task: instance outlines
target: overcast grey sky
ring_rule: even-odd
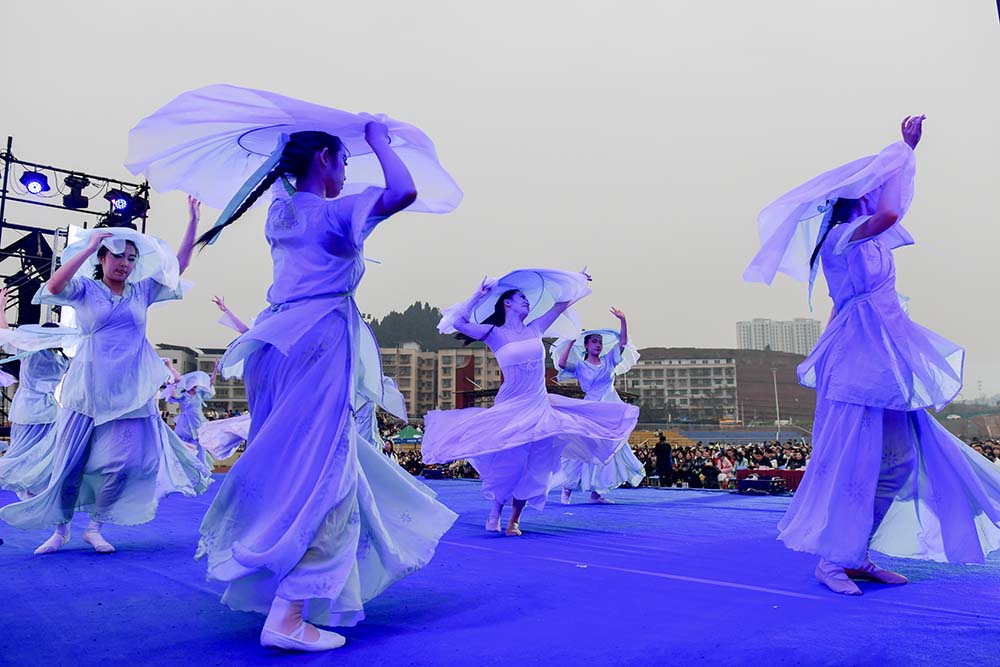
[[[358,296],[362,310],[379,316],[420,299],[442,307],[467,296],[482,277],[529,265],[576,269],[586,264],[595,278],[593,295],[579,307],[587,326],[611,325],[608,305],[622,307],[639,346],[735,346],[737,319],[809,317],[804,286],[779,276],[773,287],[741,283],[741,273],[757,247],[755,214],[778,195],[825,169],[877,150],[898,138],[899,121],[905,114],[927,113],[924,140],[918,150],[917,196],[906,222],[918,245],[897,251],[899,290],[912,298],[911,317],[968,348],[965,395],[1000,392],[997,304],[999,231],[997,225],[1000,28],[992,0],[844,0],[834,3],[813,0],[550,2],[541,0],[336,2],[176,1],[164,3],[59,0],[45,3],[6,3],[2,17],[5,61],[0,133],[13,134],[18,157],[123,178],[127,130],[181,91],[219,82],[261,88],[353,111],[384,112],[419,126],[434,139],[443,163],[465,191],[464,204],[451,216],[400,215],[377,230],[365,251],[384,264],[371,266]],[[258,209],[196,260],[186,276],[197,284],[187,301],[151,312],[149,339],[195,346],[224,346],[230,338],[209,298],[223,293],[233,310],[248,318],[262,308],[271,270]],[[176,245],[185,221],[185,195],[170,192],[153,196],[150,231]],[[75,216],[15,205],[7,210],[10,222],[64,224]],[[825,322],[830,306],[818,284],[815,317]]]

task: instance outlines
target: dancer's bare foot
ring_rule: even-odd
[[[519,528],[519,523],[513,521],[508,524],[506,531],[506,536],[520,536],[523,534]]]
[[[839,594],[850,595],[862,595],[862,591],[858,587],[848,576],[845,569],[824,559],[821,559],[815,570],[815,575],[819,581],[825,585],[832,591]]]
[[[867,556],[866,561],[861,567],[846,569],[845,571],[848,576],[855,579],[860,579],[880,583],[895,585],[900,585],[908,583],[908,579],[902,575],[879,567],[872,562]]]
[[[567,505],[571,504],[571,500],[572,490],[565,488],[563,488],[561,498],[561,504]]]

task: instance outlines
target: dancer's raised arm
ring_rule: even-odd
[[[6,302],[7,302],[9,287],[0,288],[0,329],[10,329],[6,316]]]
[[[610,311],[620,322],[619,351],[624,351],[628,342],[627,323],[625,314],[621,311],[614,307],[611,307]]]
[[[567,367],[570,353],[573,347],[574,341],[569,340],[565,346],[558,360],[557,365],[560,370],[565,370]]]
[[[113,236],[110,232],[103,232],[92,235],[89,242],[84,251],[79,253],[61,265],[51,276],[46,285],[49,292],[54,295],[60,294],[70,282],[75,274],[86,262],[91,255],[97,252],[104,240]]]
[[[246,333],[250,328],[228,308],[224,301],[224,297],[214,296],[212,299],[213,303],[223,312],[226,324],[240,333]]]
[[[883,185],[876,211],[869,220],[855,230],[850,241],[859,241],[876,236],[887,230],[898,221],[900,214],[898,207],[900,188],[900,183],[898,175],[894,175]],[[922,123],[926,116],[920,116],[908,116],[902,121],[901,130],[904,142],[908,144],[914,150],[922,137]]]
[[[417,199],[417,191],[408,168],[391,147],[387,126],[380,122],[372,121],[365,126],[365,140],[373,150],[383,171],[386,186],[385,191],[373,210],[374,215],[381,217],[388,217],[410,206]]]
[[[542,332],[548,330],[556,320],[585,294],[581,295],[572,299],[555,303],[551,308],[535,320]],[[586,266],[579,274],[589,282],[593,279],[586,271]]]
[[[475,340],[480,341],[488,335],[493,326],[473,322],[471,319],[473,309],[479,300],[488,293],[492,286],[492,282],[486,276],[477,290],[463,305],[457,314],[458,316],[453,325],[455,330],[464,335]]]
[[[189,213],[189,221],[183,238],[176,255],[179,266],[179,273],[183,274],[189,264],[196,238],[197,226],[200,219],[200,201],[188,195]]]

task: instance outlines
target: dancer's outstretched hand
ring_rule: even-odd
[[[197,199],[189,195],[188,197],[189,211],[189,223],[196,226],[200,220],[200,201]]]
[[[610,307],[610,313],[620,321],[625,321],[626,317],[624,313],[620,310],[614,307]]]
[[[926,117],[924,114],[919,116],[908,116],[902,121],[901,128],[903,141],[909,145],[914,150],[922,137],[922,123]]]
[[[224,297],[213,296],[212,301],[222,312],[230,312],[224,301]]]
[[[485,276],[477,292],[477,298],[484,296],[496,285],[496,281],[491,279],[487,276]]]
[[[591,275],[587,272],[587,266],[585,266],[581,269],[580,273],[584,276],[585,276],[588,282],[590,282],[593,280]]]

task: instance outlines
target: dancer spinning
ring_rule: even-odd
[[[769,284],[778,270],[811,283],[820,263],[835,307],[829,325],[810,355],[799,367],[800,383],[817,389],[813,452],[803,480],[779,526],[781,540],[790,548],[820,555],[815,576],[835,593],[861,595],[854,578],[899,585],[907,582],[905,576],[879,568],[869,558],[869,548],[889,555],[960,563],[983,562],[986,554],[1000,545],[1000,471],[944,429],[925,408],[943,409],[961,390],[963,349],[911,321],[898,301],[892,250],[914,242],[900,223],[913,198],[914,150],[921,138],[923,115],[903,120],[903,141],[822,175],[788,193],[763,210],[759,219],[762,247],[743,277]]]
[[[459,332],[467,344],[475,340],[485,342],[496,356],[504,376],[493,407],[431,412],[425,416],[425,432],[422,445],[424,463],[442,463],[467,458],[481,475],[483,495],[493,503],[485,528],[499,533],[503,507],[510,501],[512,510],[505,534],[520,537],[519,519],[526,504],[542,510],[554,476],[559,473],[561,456],[598,464],[606,463],[635,427],[639,408],[621,403],[581,401],[545,392],[545,353],[542,337],[551,334],[558,319],[577,301],[589,293],[587,274],[544,270],[517,271],[494,283],[486,280],[469,300],[446,309],[438,329],[443,333]],[[532,292],[536,303],[553,304],[541,312],[533,312],[526,292]]]
[[[455,514],[390,469],[394,465],[368,445],[361,446],[354,412],[370,401],[382,401],[381,384],[373,388],[372,378],[381,378],[377,346],[352,296],[364,273],[363,243],[379,223],[410,205],[417,195],[407,167],[391,148],[385,125],[371,121],[364,129],[365,139],[381,165],[386,186],[335,199],[343,186],[348,155],[340,139],[318,130],[292,133],[275,166],[238,209],[201,240],[210,241],[274,184],[265,230],[274,263],[274,280],[267,297],[272,306],[259,315],[250,329],[231,344],[220,366],[228,378],[243,365],[252,418],[247,449],[228,473],[202,524],[199,557],[207,555],[209,578],[228,583],[223,601],[234,609],[268,613],[260,639],[264,646],[318,652],[344,644],[344,637],[308,623],[349,626],[364,618],[363,603],[430,561],[440,538],[457,518]]]
[[[177,491],[191,497],[205,491],[212,480],[209,472],[163,422],[154,399],[168,373],[145,336],[146,311],[155,302],[181,298],[179,276],[189,263],[198,217],[197,201],[190,200],[191,219],[176,258],[163,241],[126,228],[84,230],[81,240],[65,248],[61,265],[37,294],[36,302],[73,307],[83,338],[66,374],[62,389],[52,476],[47,487],[36,496],[0,509],[0,518],[23,530],[57,526],[52,536],[36,550],[36,554],[52,553],[69,540],[69,524],[76,510],[90,513],[90,522],[82,538],[101,554],[115,551],[101,533],[102,523],[137,525],[153,519],[161,496]]]
[[[7,289],[0,291],[0,340],[10,352],[28,354],[20,360],[19,385],[12,402],[9,417],[11,424],[11,445],[4,457],[0,459],[0,487],[14,492],[23,499],[39,493],[48,485],[55,443],[55,425],[58,407],[54,394],[69,365],[69,359],[63,354],[62,347],[67,341],[76,339],[77,331],[61,329],[54,323],[10,329],[3,306],[7,299]]]
[[[559,372],[558,380],[563,381],[576,378],[585,394],[585,400],[623,403],[614,386],[615,376],[626,373],[638,361],[639,353],[628,337],[625,314],[614,307],[610,311],[620,322],[619,332],[605,330],[584,332],[575,340],[564,340],[551,347],[550,353]],[[561,500],[562,504],[570,504],[573,491],[590,491],[590,503],[613,504],[606,496],[609,492],[627,482],[634,487],[639,485],[645,476],[645,469],[631,449],[626,438],[610,462],[600,466],[573,459],[562,458],[563,489]]]
[[[206,466],[212,468],[206,451],[199,442],[199,429],[208,421],[204,414],[205,403],[215,397],[214,385],[219,366],[216,365],[211,376],[203,371],[195,371],[185,374],[174,384],[172,393],[168,397],[169,402],[177,403],[181,409],[176,419],[174,430],[178,437],[190,446]]]

